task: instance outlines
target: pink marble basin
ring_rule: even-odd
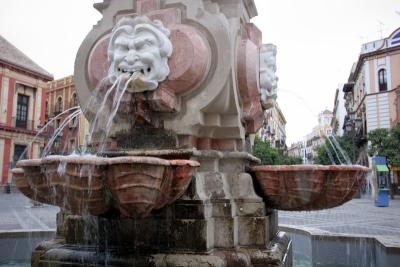
[[[331,208],[339,206],[352,199],[357,192],[361,182],[369,172],[368,168],[361,166],[342,166],[336,165],[332,166],[310,165],[286,165],[281,166],[256,166],[251,168],[252,173],[258,187],[260,193],[273,208],[281,210],[298,211],[317,210]]]
[[[29,198],[42,203],[56,205],[75,214],[80,215],[84,214],[99,215],[106,213],[113,209],[117,209],[123,217],[131,217],[135,218],[148,216],[154,209],[160,209],[178,199],[186,190],[199,165],[197,161],[181,160],[165,160],[160,158],[131,156],[127,157],[107,158],[92,156],[51,156],[43,159],[18,161],[17,168],[12,170],[14,181],[21,192]]]

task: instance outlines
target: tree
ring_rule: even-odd
[[[381,128],[371,131],[368,135],[368,140],[370,143],[369,151],[369,155],[372,156],[378,155],[387,157],[389,161],[394,162],[400,164],[400,124],[390,129],[385,129]]]
[[[272,147],[269,142],[265,142],[263,141],[258,137],[256,137],[253,149],[253,152],[254,156],[255,156],[261,160],[261,165],[295,165],[302,164],[302,159],[299,157],[294,157],[282,155],[277,149]]]
[[[359,155],[359,148],[355,144],[352,137],[348,135],[344,135],[344,136],[336,138],[337,137],[328,137],[323,145],[317,148],[317,155],[315,161],[316,164],[327,165],[345,164],[356,163]]]

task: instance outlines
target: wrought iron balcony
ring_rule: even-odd
[[[12,120],[12,126],[19,129],[24,129],[32,131],[37,129],[34,128],[34,121],[32,120],[21,120],[15,117],[13,117]]]

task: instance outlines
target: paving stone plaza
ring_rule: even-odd
[[[355,199],[337,208],[319,211],[305,212],[289,212],[279,211],[279,224],[285,226],[304,229],[318,230],[327,233],[338,234],[361,235],[397,237],[400,241],[400,198],[390,201],[389,207],[376,207],[373,200],[368,198]]]
[[[310,229],[317,230],[322,233],[379,236],[386,236],[391,238],[397,236],[400,241],[400,198],[390,201],[390,206],[385,208],[379,207],[375,207],[372,199],[365,198],[361,199],[355,199],[337,208],[327,210],[308,212],[279,212],[279,224],[282,226],[304,229]],[[35,206],[28,198],[19,193],[6,194],[0,193],[0,200],[1,204],[0,209],[0,232],[17,231],[44,231],[55,230],[56,224],[56,214],[60,209],[57,207],[46,205]]]
[[[23,195],[19,193],[6,194],[0,193],[0,203],[3,203],[0,207],[0,232],[15,231],[47,231],[51,230],[55,231],[56,225],[56,214],[59,210],[59,208],[54,206],[44,205],[35,206],[30,200]]]
[[[354,199],[342,206],[333,209],[309,212],[289,212],[279,211],[279,225],[284,230],[290,229],[303,230],[313,234],[324,236],[331,236],[374,237],[386,246],[391,247],[400,248],[400,226],[398,222],[400,221],[400,198],[390,201],[390,206],[385,208],[375,207],[372,199],[368,198]],[[40,241],[49,239],[48,233],[54,231],[56,227],[56,215],[60,208],[54,206],[44,205],[35,206],[31,201],[20,193],[15,192],[10,194],[0,193],[0,201],[2,204],[0,208],[0,247],[4,250],[10,252],[0,255],[0,266],[30,266],[29,262],[19,259],[30,255],[30,252]],[[24,240],[29,237],[32,244],[25,247],[20,247],[21,243],[18,244],[18,240]],[[295,258],[295,266],[311,266],[309,261],[304,262]],[[17,255],[13,248],[10,248],[10,244],[18,250],[23,250],[22,254]],[[4,264],[11,261],[13,264]],[[37,239],[31,238],[37,235]]]

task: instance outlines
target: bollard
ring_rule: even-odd
[[[7,183],[5,189],[5,190],[7,194],[11,194],[11,184],[9,183]]]

